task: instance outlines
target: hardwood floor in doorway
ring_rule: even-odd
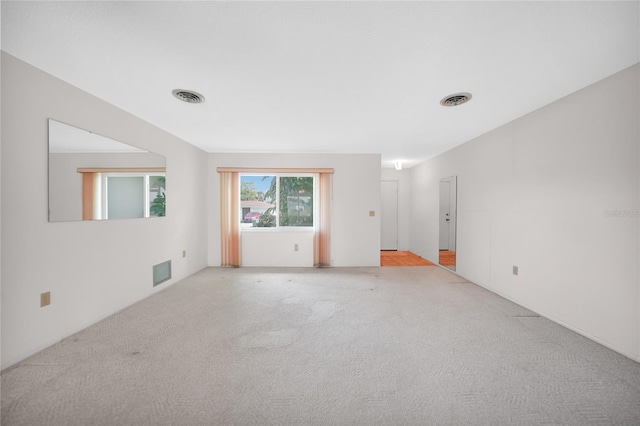
[[[441,250],[439,253],[439,263],[444,266],[450,266],[455,267],[456,265],[456,252],[452,251],[445,250]]]
[[[435,266],[434,264],[408,251],[380,251],[380,265],[384,267],[387,266],[392,266],[396,267],[401,266]]]

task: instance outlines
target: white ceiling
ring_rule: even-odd
[[[638,1],[618,2],[219,2],[200,1],[184,2],[14,2],[2,1],[2,49],[11,54],[145,120],[209,152],[381,153],[385,168],[401,159],[408,168],[640,61],[640,12]],[[206,96],[206,102],[198,105],[179,102],[170,92],[176,88],[194,90]],[[447,95],[463,91],[474,94],[470,103],[452,108],[441,107],[439,101]]]

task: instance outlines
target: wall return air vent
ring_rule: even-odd
[[[169,260],[153,266],[153,285],[154,287],[165,281],[169,280],[171,277],[171,261]]]

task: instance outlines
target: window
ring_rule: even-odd
[[[241,227],[246,228],[250,227],[267,228],[290,227],[314,227],[314,177],[310,175],[277,174],[273,175],[256,175],[242,174],[240,177]]]
[[[165,176],[160,173],[151,174],[147,173],[100,173],[100,189],[97,193],[101,193],[99,209],[102,218],[109,219],[153,217],[160,217],[165,216],[166,197],[165,182]]]
[[[334,171],[332,168],[261,168],[217,167],[220,178],[220,238],[221,258],[220,265],[236,267],[241,266],[240,241],[240,225],[253,226],[246,224],[241,224],[242,218],[239,198],[241,194],[241,176],[268,176],[272,178],[279,176],[290,177],[312,177],[314,186],[312,199],[313,203],[312,209],[314,240],[314,266],[331,266],[330,252],[331,194],[332,175]],[[278,208],[273,207],[276,213]],[[297,229],[309,229],[303,227]]]

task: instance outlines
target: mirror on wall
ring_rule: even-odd
[[[456,270],[456,237],[457,217],[456,213],[457,209],[457,176],[453,176],[440,179],[439,194],[439,264],[454,271]]]
[[[166,157],[54,120],[49,118],[49,222],[159,217],[165,216],[166,206]]]

